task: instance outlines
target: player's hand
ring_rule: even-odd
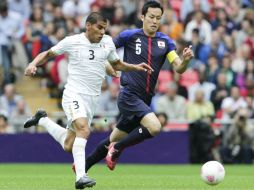
[[[25,76],[34,76],[36,74],[37,68],[37,67],[32,64],[29,64],[25,70],[25,74],[24,72]]]
[[[152,68],[152,67],[145,63],[141,63],[137,65],[136,64],[136,69],[139,71],[149,72],[150,73],[154,71]]]
[[[188,62],[189,61],[194,57],[194,54],[192,50],[192,46],[191,46],[184,48],[183,53],[183,60]]]

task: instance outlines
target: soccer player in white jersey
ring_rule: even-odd
[[[65,38],[52,48],[39,54],[28,66],[25,71],[25,75],[32,76],[36,74],[37,67],[45,62],[49,58],[63,53],[67,53],[69,58],[68,69],[68,77],[66,86],[63,94],[62,103],[63,108],[68,120],[68,124],[67,129],[63,128],[55,123],[47,117],[47,113],[43,110],[38,110],[33,117],[27,120],[23,126],[26,128],[36,125],[43,126],[55,140],[59,142],[65,151],[72,153],[76,170],[76,180],[75,185],[76,189],[83,189],[87,187],[91,187],[96,184],[95,180],[89,178],[85,171],[85,146],[90,133],[90,126],[101,90],[101,84],[106,74],[106,60],[110,63],[114,70],[125,71],[130,71],[151,72],[152,68],[145,63],[135,65],[122,62],[117,55],[115,47],[111,37],[104,34],[107,26],[107,21],[100,13],[92,12],[87,18],[85,27],[87,32],[71,36]]]

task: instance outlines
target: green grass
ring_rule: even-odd
[[[108,170],[105,165],[98,165],[91,169],[89,176],[97,180],[97,185],[92,189],[97,190],[254,190],[254,165],[243,165],[225,166],[226,174],[225,180],[220,184],[216,186],[209,186],[202,182],[199,175],[200,169],[200,165],[118,165],[114,173]],[[68,164],[0,164],[0,190],[69,190],[74,189],[74,182],[75,178]]]

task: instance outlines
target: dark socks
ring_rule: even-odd
[[[86,159],[86,166],[85,170],[86,172],[95,164],[100,161],[104,158],[106,157],[108,150],[108,148],[107,148],[109,145],[110,144],[109,137],[108,137],[102,141],[98,144],[96,148]]]
[[[135,129],[131,132],[124,138],[117,143],[115,144],[114,148],[121,151],[122,150],[127,147],[131,146],[135,144],[137,144],[145,140],[146,139],[151,138],[153,137],[148,130],[148,129],[142,126]]]

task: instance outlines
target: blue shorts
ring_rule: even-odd
[[[152,111],[150,107],[151,99],[153,97],[149,97],[147,101],[142,100],[139,96],[134,93],[130,92],[129,91],[125,89],[121,89],[118,98],[118,106],[120,113],[120,114],[116,127],[120,130],[129,133],[134,129],[140,126],[140,122],[143,117],[149,113],[153,112]]]

